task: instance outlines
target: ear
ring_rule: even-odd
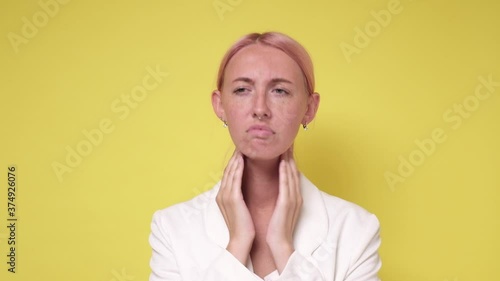
[[[320,97],[319,93],[315,92],[313,94],[309,95],[308,100],[307,107],[302,123],[308,124],[312,122],[315,117],[316,114],[319,106],[320,101]]]
[[[226,120],[225,118],[225,114],[224,110],[222,106],[222,95],[220,91],[218,90],[213,90],[211,98],[213,109],[215,113],[219,119]]]

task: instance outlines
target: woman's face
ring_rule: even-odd
[[[227,121],[231,137],[237,149],[249,158],[263,160],[276,158],[286,151],[293,143],[301,123],[309,123],[314,117],[319,101],[319,94],[308,95],[305,86],[305,80],[298,64],[286,54],[278,49],[258,44],[254,44],[243,48],[232,57],[226,67],[224,75],[224,81],[221,92],[215,90],[212,95],[212,101],[216,114],[222,119]]]

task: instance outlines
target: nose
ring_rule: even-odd
[[[271,112],[268,103],[267,96],[265,92],[266,91],[258,91],[254,97],[253,106],[253,118],[260,120],[269,119],[271,116]]]

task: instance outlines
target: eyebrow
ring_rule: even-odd
[[[275,84],[282,82],[280,83],[285,83],[294,84],[291,81],[284,78],[274,78],[272,79],[271,79],[270,83]],[[239,77],[235,79],[234,78],[233,83],[236,82],[240,81],[252,84],[254,84],[254,80],[250,79],[252,78],[244,77]]]

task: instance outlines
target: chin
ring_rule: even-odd
[[[255,153],[242,153],[244,154],[246,158],[257,161],[268,161],[277,159],[280,155],[280,154],[274,155]]]
[[[248,158],[254,160],[259,160],[264,161],[269,160],[273,160],[280,157],[291,145],[290,146],[276,147],[253,147],[255,146],[247,147],[249,146],[243,147],[238,147],[242,154],[246,156]]]

